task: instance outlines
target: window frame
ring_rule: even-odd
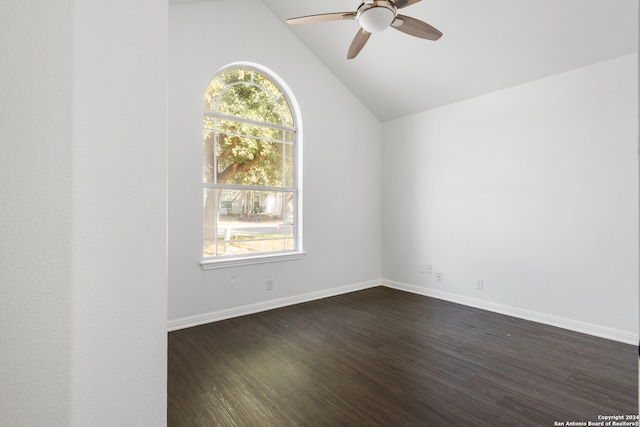
[[[305,254],[302,244],[302,149],[302,123],[299,106],[289,87],[277,74],[263,66],[254,63],[244,62],[235,62],[219,69],[208,83],[204,92],[205,94],[213,80],[223,73],[233,69],[243,69],[258,73],[270,81],[279,91],[286,101],[291,112],[293,123],[292,127],[270,123],[265,123],[238,116],[230,116],[203,108],[202,118],[211,117],[226,119],[259,126],[264,126],[292,133],[293,137],[293,187],[272,187],[262,186],[209,183],[203,180],[201,205],[202,225],[201,259],[200,264],[203,270],[295,260],[303,258]],[[293,237],[294,249],[289,250],[257,252],[248,254],[222,255],[205,256],[204,248],[206,243],[205,236],[205,192],[212,189],[231,189],[253,191],[261,191],[292,192],[294,200],[292,208],[293,222]],[[206,164],[204,156],[204,139],[203,137],[202,163],[202,176],[204,176]],[[251,81],[243,84],[250,84],[269,94],[265,88],[255,83],[252,76]],[[209,130],[203,124],[203,131]],[[217,231],[218,224],[216,219],[215,227]],[[221,203],[216,198],[216,203]]]

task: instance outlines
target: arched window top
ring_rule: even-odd
[[[205,92],[204,101],[204,110],[215,115],[224,116],[238,117],[258,122],[273,124],[290,128],[295,128],[294,116],[289,103],[283,91],[270,79],[258,70],[244,66],[225,69],[216,75],[209,84]]]

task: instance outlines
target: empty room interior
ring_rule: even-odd
[[[599,421],[568,397],[565,418],[551,407],[542,418],[515,406],[532,407],[543,413],[550,391],[539,401],[509,401],[511,389],[474,388],[476,394],[496,392],[491,410],[462,393],[440,394],[415,404],[436,407],[429,414],[412,407],[393,412],[394,385],[380,384],[389,399],[374,400],[373,384],[352,379],[348,368],[339,381],[322,385],[350,409],[343,412],[321,390],[312,372],[321,369],[303,353],[288,359],[272,347],[296,341],[302,346],[345,344],[334,335],[351,332],[351,323],[366,340],[377,352],[350,351],[351,358],[383,358],[389,370],[421,365],[422,352],[400,367],[390,363],[411,332],[398,325],[399,339],[385,340],[385,330],[373,331],[354,318],[322,324],[330,314],[306,305],[307,318],[280,311],[254,339],[246,338],[261,326],[229,323],[225,319],[358,291],[397,303],[393,293],[369,294],[362,290],[381,286],[410,294],[410,299],[434,298],[604,338],[627,344],[628,378],[637,385],[638,285],[638,211],[637,2],[576,2],[547,10],[539,4],[493,2],[417,2],[398,11],[425,20],[445,34],[438,41],[422,40],[391,29],[373,35],[354,60],[345,57],[358,25],[351,21],[286,25],[286,18],[347,10],[358,5],[342,1],[314,3],[267,0],[240,2],[217,1],[171,5],[169,16],[169,276],[170,400],[173,392],[183,399],[169,407],[169,421],[188,419],[235,425],[441,425],[454,410],[492,425],[509,424],[553,425],[553,421]],[[300,116],[303,200],[295,222],[302,221],[302,258],[210,269],[201,262],[202,212],[189,206],[202,206],[200,126],[204,88],[223,67],[246,62],[265,69],[285,82]],[[191,360],[185,353],[217,355],[192,367],[210,382],[196,399],[171,366]],[[475,347],[451,331],[440,331],[439,339],[454,341],[449,358]],[[440,329],[455,319],[426,316],[412,338],[423,336],[422,328]],[[483,341],[501,333],[517,340],[529,335],[478,324]],[[368,323],[394,314],[376,310],[376,299],[369,302]],[[198,335],[187,327],[209,323],[236,332],[228,336],[217,329],[196,328]],[[188,402],[210,407],[207,416],[183,407]],[[576,374],[560,370],[537,377],[536,382],[555,375],[576,379]],[[516,358],[538,357],[523,343]],[[206,350],[197,351],[185,337],[192,333]],[[630,392],[631,413],[637,413],[637,394]],[[246,347],[226,343],[235,339],[254,343]],[[266,364],[259,372],[241,364]],[[513,376],[511,384],[533,388]],[[315,330],[309,340],[292,338]],[[336,355],[335,366],[350,363]],[[244,373],[236,378],[227,364]],[[423,338],[426,347],[441,341]],[[586,35],[597,22],[601,31]],[[361,374],[374,376],[369,365]],[[367,312],[367,300],[356,307]],[[483,377],[476,371],[466,381]],[[509,348],[500,339],[492,344]],[[349,304],[336,296],[335,304]]]
[[[295,425],[465,426],[638,425],[639,217],[638,0],[591,0],[541,1],[471,0],[375,1],[371,7],[393,10],[391,28],[362,34],[358,1],[202,0],[79,2],[64,0],[55,5],[9,0],[0,24],[3,93],[0,154],[3,242],[0,246],[2,300],[0,425],[270,426]],[[263,75],[278,92],[291,123],[271,126],[286,137],[267,145],[282,147],[280,186],[260,184],[260,176],[242,172],[248,183],[207,177],[207,137],[214,134],[216,148],[242,134],[213,127],[234,117],[207,100],[207,93],[244,82],[257,89]],[[341,12],[323,21],[293,26],[287,18]],[[228,249],[282,237],[282,249]],[[245,76],[220,89],[215,85],[232,69],[248,70]],[[248,115],[238,120],[247,127],[260,125]],[[275,210],[274,225],[257,223]],[[220,169],[223,150],[210,163]]]

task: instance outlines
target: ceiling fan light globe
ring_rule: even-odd
[[[366,32],[373,33],[380,32],[387,28],[391,24],[395,17],[395,14],[393,10],[389,8],[380,6],[374,6],[363,11],[359,14],[358,19],[359,24]]]

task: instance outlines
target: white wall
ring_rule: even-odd
[[[488,308],[509,312],[631,342],[638,342],[638,118],[637,55],[630,55],[387,123],[383,127],[383,278],[392,285]],[[419,274],[419,264],[433,264],[434,274]],[[484,280],[484,291],[475,290],[478,279]],[[436,282],[435,272],[443,272],[443,282]]]
[[[2,230],[0,244],[0,373],[3,391],[0,400],[0,426],[104,426],[123,425],[160,426],[166,424],[166,291],[167,283],[166,236],[166,71],[167,5],[150,0],[98,2],[4,0],[0,17],[0,139],[0,226]]]
[[[330,293],[341,287],[356,288],[380,282],[380,184],[381,168],[380,149],[381,125],[316,58],[311,55],[260,0],[235,1],[180,4],[170,6],[169,37],[169,326],[182,319],[200,316],[196,323],[212,320],[211,314],[248,306],[269,306],[285,299],[290,302],[302,298]],[[299,103],[303,121],[304,213],[304,249],[307,254],[303,260],[204,271],[200,268],[202,237],[202,162],[201,133],[202,97],[207,84],[221,67],[236,61],[254,62],[271,69],[287,83]],[[274,291],[266,291],[266,279],[274,279]]]
[[[71,1],[43,2],[36,0],[3,1],[0,16],[0,138],[0,279],[0,426],[51,425],[51,419],[59,425],[68,425],[71,413],[70,400],[71,292],[71,247],[72,209],[71,192],[72,146],[68,142],[71,136],[71,68],[72,46]]]
[[[167,3],[155,0],[95,0],[74,3],[73,132],[73,288],[72,386],[73,424],[80,426],[160,426],[166,424],[166,320],[167,296]]]

